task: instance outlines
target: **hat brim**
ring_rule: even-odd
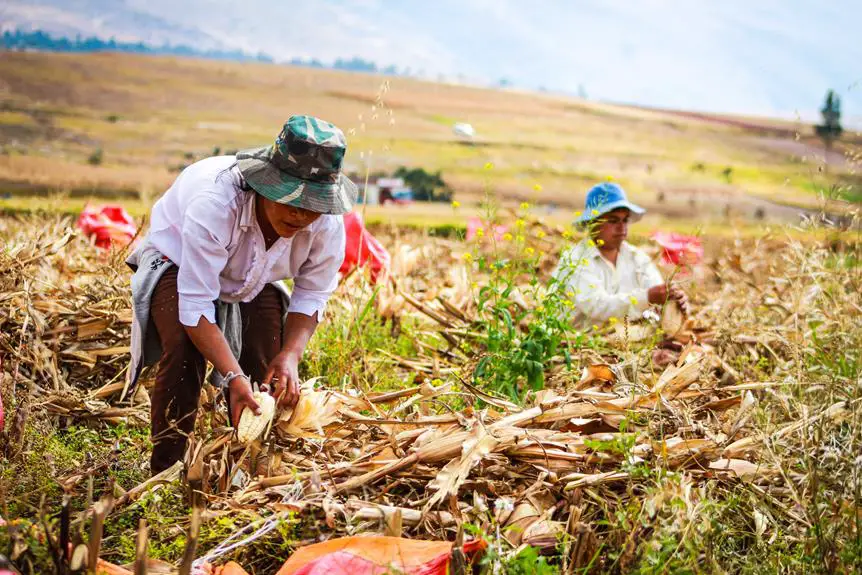
[[[294,206],[323,214],[338,215],[350,212],[356,202],[358,192],[356,184],[341,172],[337,182],[315,182],[294,176],[281,170],[269,161],[273,151],[273,146],[241,150],[236,155],[238,168],[249,186],[261,195],[277,203]]]
[[[630,221],[635,222],[641,219],[646,210],[643,208],[626,200],[617,201],[602,205],[596,214],[590,213],[584,213],[574,222],[578,225],[583,226],[608,213],[617,209],[624,208],[629,210],[631,214]]]

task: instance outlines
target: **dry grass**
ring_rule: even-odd
[[[862,439],[860,292],[860,238],[812,228],[802,243],[779,231],[764,239],[707,240],[707,261],[690,286],[695,312],[683,338],[694,361],[669,372],[652,364],[654,340],[566,337],[572,366],[556,351],[542,364],[549,392],[525,394],[525,379],[514,371],[526,411],[476,392],[469,381],[493,391],[494,380],[472,377],[487,356],[500,368],[517,369],[518,340],[536,337],[536,321],[550,328],[551,316],[528,316],[503,343],[490,344],[502,321],[479,303],[483,286],[500,291],[496,309],[540,308],[554,314],[547,301],[534,300],[531,278],[544,282],[564,242],[556,230],[535,220],[526,227],[526,245],[548,253],[527,258],[522,244],[466,244],[394,228],[379,234],[394,253],[400,295],[386,287],[377,293],[358,273],[344,280],[302,366],[322,387],[359,396],[320,395],[321,407],[280,426],[266,458],[235,451],[210,462],[207,483],[209,515],[201,535],[205,551],[250,520],[275,510],[295,510],[281,539],[268,538],[235,554],[242,563],[266,574],[304,537],[360,532],[392,532],[394,508],[402,507],[400,529],[410,536],[454,537],[457,524],[492,540],[488,560],[504,572],[515,572],[523,542],[544,550],[557,570],[573,573],[782,572],[852,573],[862,567],[858,518],[862,505],[859,455]],[[39,516],[39,493],[47,493],[47,510],[58,509],[62,485],[78,508],[86,504],[87,477],[93,477],[97,496],[112,478],[126,491],[144,479],[146,405],[118,403],[116,381],[124,363],[128,324],[127,276],[119,257],[105,259],[76,236],[64,238],[64,221],[2,218],[0,346],[4,354],[0,386],[8,414],[30,413],[23,424],[7,423],[2,483],[4,518],[26,521]],[[151,554],[177,562],[187,518],[181,483],[176,482],[124,503],[109,520],[104,552],[114,562],[128,561],[139,516],[152,524]],[[199,421],[198,440],[220,442],[221,407],[214,403]],[[239,479],[240,486],[227,487],[226,477],[237,467],[250,471],[253,459],[263,480]],[[469,438],[473,436],[489,453],[461,452],[461,441],[449,446],[446,434]],[[507,258],[513,267],[485,269],[463,261],[467,250],[475,260]],[[432,417],[438,432],[418,440],[411,429]],[[32,560],[47,558],[37,538],[22,538]],[[583,377],[581,369],[602,362],[612,366],[612,374]],[[525,418],[518,428],[499,424],[506,413]],[[523,296],[503,296],[507,278],[515,282]],[[427,522],[420,522],[414,511],[427,506]],[[457,498],[430,499],[437,492],[455,494]],[[208,407],[214,399],[209,389],[201,398]],[[506,501],[518,511],[508,516]]]

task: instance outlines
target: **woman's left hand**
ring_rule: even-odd
[[[294,407],[299,400],[300,390],[300,381],[298,373],[298,358],[293,354],[282,351],[271,361],[262,384],[272,388],[271,394],[277,399],[279,407]]]

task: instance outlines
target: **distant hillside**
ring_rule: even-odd
[[[16,30],[4,32],[0,41],[0,50],[91,53],[92,52],[118,52],[203,58],[243,62],[251,61],[269,63],[275,63],[274,57],[262,52],[252,54],[238,50],[198,49],[185,45],[174,45],[166,44],[155,46],[142,42],[122,42],[111,38],[106,40],[95,36],[70,38],[62,36],[55,36],[41,30],[29,31]],[[376,63],[354,57],[349,59],[339,57],[330,66],[315,59],[304,60],[298,57],[289,61],[290,65],[368,73],[379,73],[389,75],[400,75],[399,71],[394,65],[379,69]]]
[[[824,191],[861,201],[862,180],[851,161],[830,161],[829,170],[821,169],[823,146],[807,125],[791,135],[761,128],[761,123],[607,104],[543,94],[497,90],[295,66],[111,52],[71,53],[11,51],[0,56],[0,193],[20,194],[24,190],[82,194],[136,193],[147,199],[165,190],[181,167],[208,154],[269,144],[288,115],[298,113],[317,115],[341,127],[350,140],[345,169],[359,179],[374,171],[393,172],[402,166],[440,173],[462,204],[479,203],[488,192],[516,205],[528,201],[571,212],[583,206],[584,190],[610,176],[625,186],[631,197],[656,214],[682,217],[764,212],[767,220],[797,213],[774,203],[818,208]],[[457,122],[470,122],[477,136],[469,143],[452,130]],[[843,141],[848,157],[862,154],[862,148]]]

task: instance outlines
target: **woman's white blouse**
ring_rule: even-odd
[[[295,280],[288,311],[322,317],[327,301],[338,284],[338,271],[344,258],[345,234],[342,216],[324,215],[289,239],[279,238],[268,250],[255,216],[255,192],[242,190],[234,156],[218,156],[199,161],[185,169],[170,188],[154,205],[147,240],[178,267],[179,320],[185,326],[197,326],[201,316],[215,324],[215,299],[230,303],[252,301],[268,283],[290,278]]]

